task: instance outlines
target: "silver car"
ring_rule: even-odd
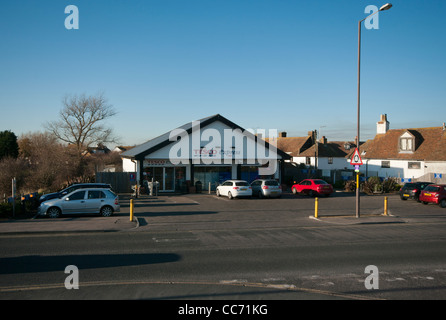
[[[268,197],[281,197],[282,193],[282,190],[280,185],[279,182],[273,179],[257,179],[251,183],[252,191],[253,196],[258,196],[259,198]]]
[[[114,192],[108,189],[92,188],[87,189],[78,189],[66,195],[61,198],[49,200],[41,203],[38,209],[38,215],[47,216],[51,218],[55,218],[59,217],[63,214],[99,214],[105,217],[110,216],[115,212],[120,212],[119,197]]]

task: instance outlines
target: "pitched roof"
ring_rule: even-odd
[[[308,148],[312,146],[313,142],[311,136],[306,136],[308,137],[278,137],[277,140],[277,148],[283,151],[292,156],[297,156]],[[265,140],[266,142],[270,139],[266,138]]]
[[[121,156],[125,158],[129,158],[142,159],[147,155],[168,145],[172,143],[169,139],[171,131],[169,131],[161,135],[144,143],[122,153]],[[202,128],[214,122],[219,121],[225,124],[233,129],[239,129],[243,132],[246,130],[224,117],[219,114],[216,114],[196,121],[200,121],[200,127]],[[185,130],[190,135],[192,131],[192,122],[189,122],[177,128]],[[277,153],[284,159],[289,159],[290,157],[287,153],[283,152],[278,146],[277,148]],[[269,146],[268,142],[266,142],[264,147],[268,148]],[[253,136],[256,142],[258,137]]]
[[[389,130],[384,134],[377,134],[373,140],[369,140],[360,147],[362,159],[390,159],[413,160],[438,161],[446,161],[446,131],[441,127],[429,127],[427,128],[393,129]],[[412,152],[400,152],[400,137],[407,132],[414,137],[415,145],[415,150]]]
[[[320,142],[317,144],[318,152],[318,157],[338,157],[345,158],[348,154],[354,150],[356,146],[354,142],[337,141],[328,142],[324,143]],[[314,157],[316,152],[316,144],[302,153],[298,156],[305,157]],[[350,149],[345,149],[344,145],[347,143],[350,145]]]

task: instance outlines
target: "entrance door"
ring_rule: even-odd
[[[175,168],[173,167],[155,167],[157,168],[153,168],[154,176],[153,174],[154,181],[160,182],[159,183],[159,191],[174,191],[175,189]]]
[[[175,168],[173,167],[164,167],[164,182],[163,191],[174,191],[175,189]]]

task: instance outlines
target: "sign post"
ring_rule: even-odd
[[[15,176],[12,180],[12,196],[13,204],[12,202],[13,206],[13,217],[15,217],[15,205],[16,189],[16,179]]]
[[[350,160],[351,165],[355,165],[356,181],[356,217],[359,218],[360,216],[360,193],[359,172],[359,166],[364,164],[363,163],[357,147],[352,155],[351,162]]]

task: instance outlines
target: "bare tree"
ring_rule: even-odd
[[[59,119],[55,121],[47,123],[46,129],[53,134],[60,140],[67,143],[75,146],[80,156],[88,147],[107,143],[116,142],[117,139],[113,136],[112,129],[106,127],[104,123],[106,120],[112,117],[117,113],[111,105],[107,101],[102,94],[88,96],[82,95],[66,96],[63,100],[63,108],[59,114]]]

